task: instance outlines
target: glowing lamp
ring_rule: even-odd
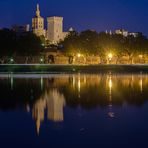
[[[77,54],[77,55],[80,59],[81,55],[81,54]]]
[[[45,44],[44,43],[41,44],[44,48]]]
[[[14,59],[12,58],[9,60],[12,62],[14,62]]]
[[[43,62],[43,59],[41,57],[40,61]]]
[[[112,59],[113,57],[112,53],[109,53],[108,55],[109,59]]]

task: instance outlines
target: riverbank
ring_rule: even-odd
[[[12,64],[8,64],[6,65],[0,65],[0,73],[103,73],[109,72],[116,73],[133,73],[131,72],[137,73],[141,72],[146,73],[148,73],[148,65],[55,65],[37,64],[24,65]]]

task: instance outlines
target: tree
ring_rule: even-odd
[[[86,31],[80,33],[79,38],[79,47],[80,45],[81,53],[82,53],[86,56],[91,55],[98,55],[99,53],[98,54],[99,49],[98,38],[98,33],[95,31],[90,30],[86,30]]]
[[[148,38],[139,33],[137,37],[130,35],[126,37],[122,35],[114,34],[110,34],[103,32],[99,33],[99,35],[96,31],[88,30],[87,30],[80,33],[75,32],[71,32],[65,39],[65,40],[60,43],[64,49],[65,53],[69,55],[70,56],[74,56],[78,54],[78,53],[82,54],[86,57],[90,55],[96,55],[100,57],[102,62],[102,63],[107,62],[109,53],[112,53],[116,60],[116,63],[118,63],[123,56],[129,57],[128,58],[129,60],[128,61],[129,63],[133,63],[133,58],[138,55],[142,55],[147,54],[148,48]]]
[[[148,39],[144,36],[140,34],[136,37],[132,36],[127,36],[125,39],[125,41],[123,45],[125,53],[125,55],[127,55],[129,59],[129,63],[132,64],[133,64],[133,58],[137,56],[138,55],[139,55],[147,54],[148,44]]]
[[[29,56],[38,55],[41,51],[41,49],[43,49],[42,43],[40,37],[37,37],[35,34],[31,33],[25,33],[27,34],[22,35],[18,38],[18,42],[17,53],[20,55],[24,55]]]
[[[72,56],[76,55],[79,51],[79,34],[77,32],[73,31],[69,33],[69,34],[65,39],[65,40],[60,42],[59,44],[61,47],[61,44],[64,49],[64,52],[67,54],[65,55]]]
[[[12,53],[13,55],[16,51],[17,43],[17,37],[15,33],[15,32],[12,31],[8,29],[2,29],[4,30],[0,30],[0,55],[3,56],[12,56]]]

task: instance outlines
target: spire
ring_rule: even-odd
[[[36,16],[39,17],[40,17],[40,11],[39,4],[37,4]]]
[[[37,120],[36,123],[36,128],[38,136],[40,132],[40,123],[41,125],[40,120]]]

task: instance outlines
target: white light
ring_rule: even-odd
[[[10,61],[13,62],[14,61],[11,57]]]

